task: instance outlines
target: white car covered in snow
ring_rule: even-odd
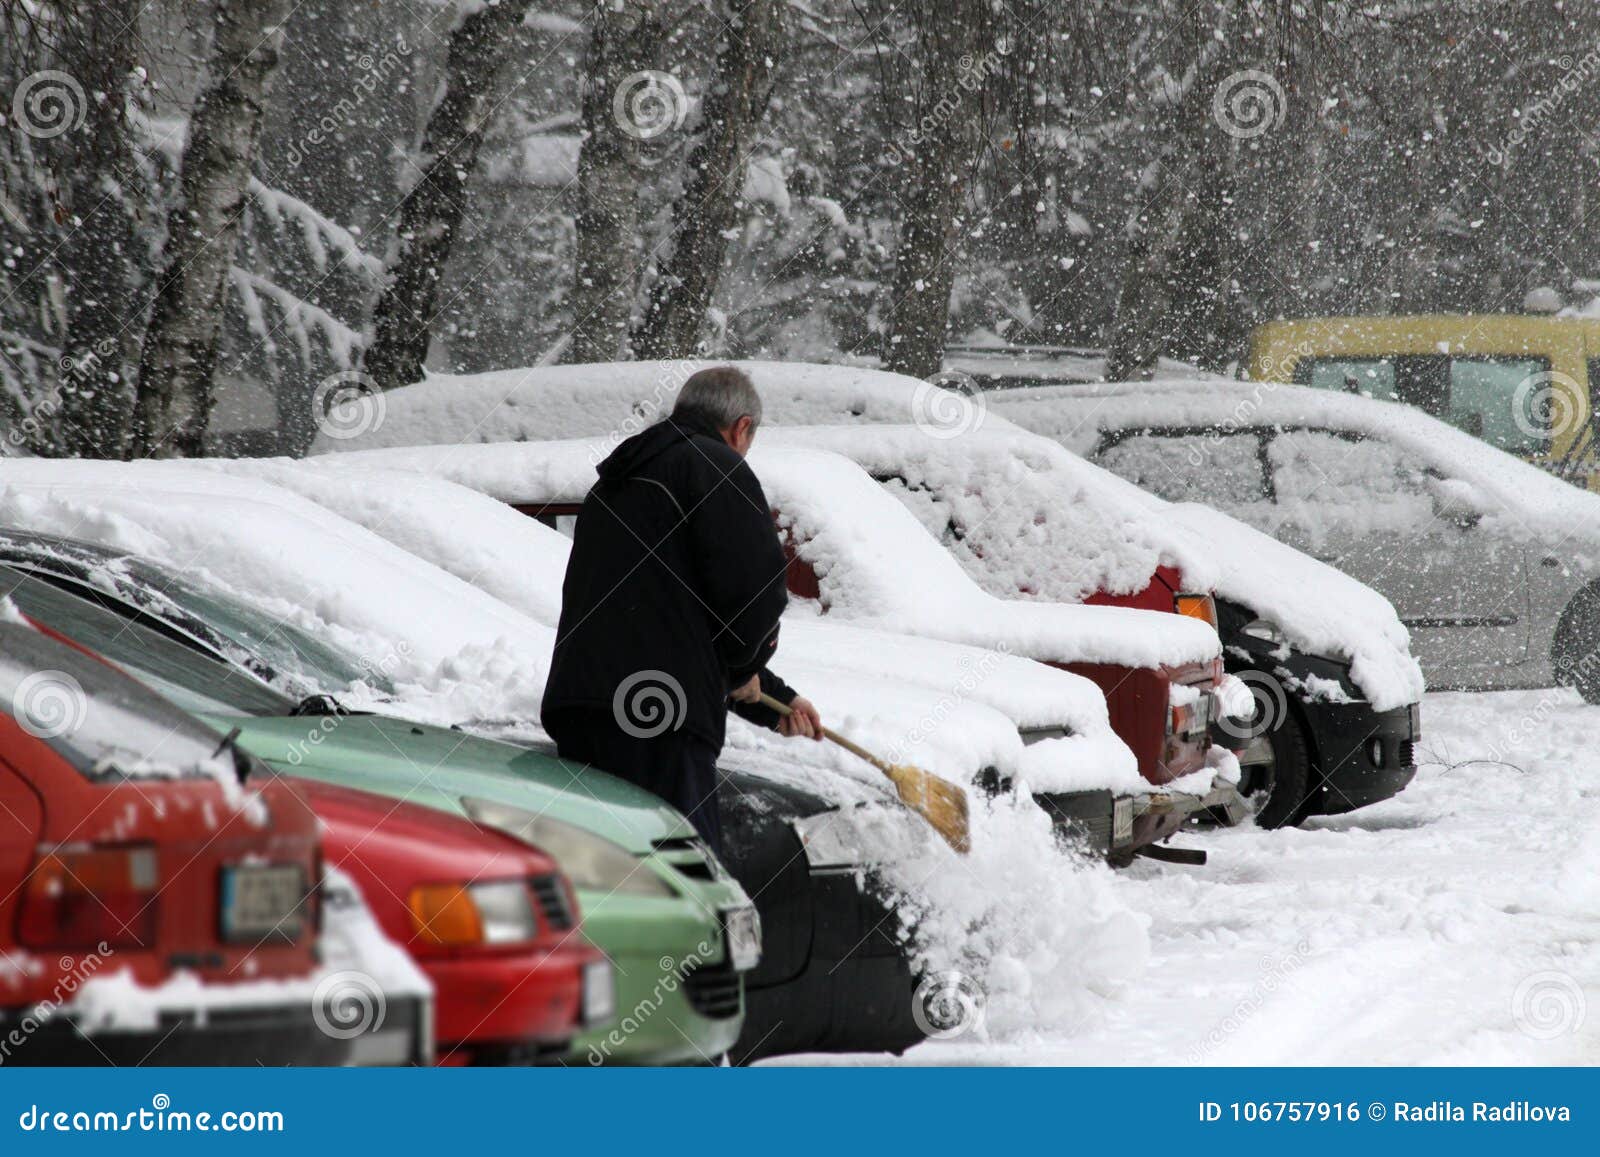
[[[1208,503],[1282,542],[1317,556],[1386,595],[1397,610],[1432,687],[1493,690],[1570,683],[1592,701],[1600,701],[1600,495],[1580,490],[1411,406],[1279,383],[1213,383],[1200,390],[1185,382],[1157,382],[1136,385],[1049,386],[991,394],[989,406],[1021,425],[1045,434],[1140,486],[1172,499]]]
[[[1238,522],[1203,508],[1168,504],[1006,421],[981,399],[873,368],[740,361],[763,395],[764,428],[757,446],[810,445],[844,454],[870,472],[946,544],[969,575],[990,595],[1212,614],[1223,636],[1229,669],[1246,679],[1257,703],[1245,735],[1223,735],[1230,744],[1243,744],[1244,789],[1257,797],[1257,820],[1270,826],[1362,806],[1399,791],[1413,775],[1423,677],[1408,650],[1406,631],[1383,596]],[[323,439],[319,450],[512,441],[603,435],[608,446],[668,412],[683,381],[706,362],[660,362],[532,368],[462,377],[439,377],[387,394],[384,421],[354,439]],[[476,470],[442,446],[429,452],[430,469],[473,485]]]

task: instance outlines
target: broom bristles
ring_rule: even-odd
[[[970,851],[969,807],[966,793],[959,787],[949,783],[917,767],[905,765],[889,765],[887,772],[903,803],[920,814],[957,853],[966,854]]]

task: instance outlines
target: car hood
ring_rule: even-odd
[[[657,841],[693,836],[693,830],[679,813],[651,794],[606,773],[516,745],[480,738],[459,731],[377,715],[349,715],[317,717],[212,717],[207,720],[223,731],[240,728],[239,745],[288,774],[303,774],[459,812],[462,796],[490,798],[581,827],[641,855],[649,853]]]

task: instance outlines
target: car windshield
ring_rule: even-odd
[[[24,730],[46,743],[74,767],[87,776],[130,775],[187,775],[199,772],[219,753],[223,738],[127,676],[18,622],[0,622],[0,705]]]
[[[185,710],[196,713],[264,716],[292,714],[295,704],[245,672],[200,655],[187,646],[60,589],[7,568],[0,568],[0,594],[8,596],[19,611],[114,663]]]
[[[279,621],[223,591],[188,580],[137,559],[126,561],[125,572],[140,584],[163,593],[176,606],[278,672],[312,684],[319,692],[336,693],[362,681],[382,695],[394,695],[395,688],[385,673],[329,643],[289,623]]]

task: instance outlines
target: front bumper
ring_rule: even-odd
[[[1115,863],[1127,863],[1139,849],[1164,841],[1185,826],[1196,814],[1244,815],[1244,804],[1232,785],[1217,783],[1204,795],[1170,791],[1155,791],[1133,795],[1115,795],[1109,791],[1035,794],[1035,800],[1050,815],[1060,835],[1092,853],[1105,856]]]
[[[1393,797],[1403,790],[1415,776],[1415,745],[1420,738],[1420,711],[1417,704],[1380,713],[1364,702],[1349,704],[1308,704],[1303,706],[1317,754],[1318,779],[1312,790],[1312,814],[1339,814]]]
[[[178,1009],[162,1012],[151,1029],[83,1031],[70,1015],[61,1011],[38,1024],[23,1009],[0,1010],[0,1065],[149,1067],[154,1066],[390,1066],[432,1063],[432,1014],[429,1000],[420,997],[390,998],[385,1002],[381,1023],[353,1037],[325,1032],[308,1004],[206,1010],[204,1014]]]
[[[579,891],[583,932],[612,962],[615,985],[615,1017],[581,1034],[573,1043],[566,1062],[572,1066],[714,1064],[736,1043],[744,1020],[743,979],[730,962],[725,935],[715,911],[747,902],[737,887],[711,882],[701,884],[703,897],[671,900]]]
[[[602,957],[575,935],[571,943],[550,950],[418,961],[436,988],[439,1064],[516,1064],[556,1060],[565,1053],[572,1039],[583,1026],[584,967]]]

